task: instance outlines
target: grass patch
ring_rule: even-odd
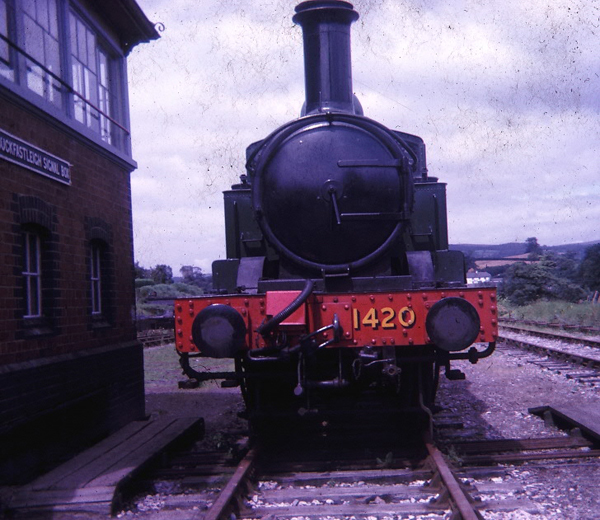
[[[499,304],[502,317],[553,323],[557,323],[561,325],[586,326],[592,327],[597,326],[600,322],[600,305],[589,302],[573,303],[562,301],[539,301],[523,306],[517,306],[511,305],[507,300],[502,300]]]
[[[157,383],[172,382],[176,385],[177,381],[186,379],[188,377],[183,374],[179,361],[179,357],[176,351],[173,343],[144,349],[144,361],[145,383]],[[200,372],[219,372],[234,371],[234,361],[231,359],[193,358],[190,365],[196,370]]]
[[[171,381],[176,385],[177,381],[182,379],[182,371],[179,362],[179,357],[175,350],[174,344],[170,344],[146,348],[144,350],[144,370],[146,383],[159,382],[166,382]]]

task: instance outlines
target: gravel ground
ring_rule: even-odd
[[[498,351],[489,358],[482,360],[475,366],[465,362],[456,363],[454,367],[462,369],[466,375],[466,381],[449,381],[442,378],[438,402],[444,409],[463,418],[465,432],[470,439],[527,438],[566,434],[560,430],[548,426],[539,417],[528,414],[528,408],[549,405],[562,405],[575,406],[600,412],[600,388],[579,383],[564,376],[518,359],[512,355],[518,351],[508,349]],[[574,460],[570,463],[549,461],[544,466],[537,463],[508,466],[511,478],[507,481],[521,483],[528,497],[539,506],[539,514],[533,514],[522,511],[509,513],[486,515],[490,519],[600,520],[600,496],[598,492],[600,481],[600,462],[597,458]]]

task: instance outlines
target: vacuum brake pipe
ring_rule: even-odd
[[[312,292],[314,287],[314,282],[311,280],[306,280],[305,286],[301,293],[286,307],[274,316],[268,321],[260,325],[257,329],[258,333],[265,337],[277,326],[298,309],[308,298]]]

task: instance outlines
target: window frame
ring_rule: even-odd
[[[86,216],[84,222],[86,239],[87,299],[87,313],[90,319],[90,327],[94,330],[106,329],[114,326],[114,314],[116,302],[115,297],[114,259],[111,246],[113,242],[111,225],[99,217]]]
[[[24,230],[23,233],[24,242],[23,247],[23,270],[22,274],[24,279],[25,291],[24,297],[25,309],[23,317],[26,319],[41,318],[43,309],[42,300],[42,238],[40,233],[32,230]],[[32,263],[31,240],[35,243],[35,257]],[[32,290],[32,286],[35,282],[35,290]],[[34,291],[36,293],[34,298],[33,296]],[[30,268],[34,266],[33,270]]]
[[[15,75],[17,70],[16,61],[16,54],[13,48],[5,39],[1,39],[0,42],[2,49],[1,53],[7,56],[0,55],[0,76],[5,78],[9,81],[15,81]],[[15,39],[15,17],[14,2],[11,0],[0,0],[0,10],[3,10],[4,26],[0,32],[2,36],[10,41]]]
[[[30,4],[28,0],[15,0],[15,11],[17,19],[17,33],[20,33],[20,47],[35,60],[41,64],[39,65],[24,55],[21,59],[22,81],[24,87],[40,97],[47,103],[62,111],[65,107],[65,88],[57,78],[64,78],[64,70],[63,53],[61,48],[64,44],[64,39],[61,33],[61,0],[35,0]],[[31,36],[31,41],[26,27],[31,24],[34,30],[39,28],[40,34]],[[40,52],[37,47],[28,47],[29,41],[38,42],[42,55],[35,56]],[[34,82],[37,75],[41,86],[41,92],[35,88]],[[53,9],[56,19],[54,24],[51,11],[48,4],[53,2]],[[25,6],[26,2],[33,6],[34,14]],[[56,47],[56,53],[47,48],[53,43]],[[45,15],[48,28],[43,25],[44,21],[39,19]],[[58,70],[52,70],[53,60]],[[42,3],[46,4],[45,9],[40,8]]]
[[[102,316],[103,310],[102,300],[103,294],[102,286],[103,278],[102,274],[103,264],[103,245],[97,240],[93,240],[90,245],[90,268],[91,314],[95,317]]]
[[[71,93],[69,104],[74,122],[81,125],[95,134],[102,142],[127,152],[130,138],[130,130],[125,126],[129,124],[127,103],[128,98],[124,80],[125,74],[124,64],[125,58],[110,41],[104,30],[80,9],[75,2],[70,1],[66,7],[67,27],[65,40],[70,82],[75,93]],[[75,87],[75,80],[74,76],[75,60],[80,61],[74,54],[74,41],[72,18],[84,27],[86,31],[92,34],[95,45],[94,50],[94,74],[96,78],[93,99],[88,98],[86,92],[76,92]],[[94,118],[96,128],[92,128],[87,120],[81,122],[76,116],[76,98],[86,105],[84,112],[88,113],[85,119]],[[106,58],[107,85],[103,84],[101,80],[101,65],[100,53]]]

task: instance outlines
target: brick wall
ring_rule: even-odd
[[[29,453],[22,443],[30,434],[55,439],[54,446],[69,431],[67,446],[83,444],[144,415],[142,352],[137,342],[132,314],[134,303],[131,201],[129,173],[132,166],[53,122],[39,113],[11,103],[0,90],[0,128],[7,132],[71,163],[72,184],[68,186],[0,158],[0,401],[0,474],[15,476],[15,461],[25,469],[48,464],[53,450],[60,456],[61,449],[53,449],[43,455],[38,442],[31,444]],[[24,318],[23,231],[29,228],[43,230],[42,281],[42,317],[37,320]],[[102,253],[102,315],[93,317],[91,312],[90,249],[92,240],[99,240],[105,247]],[[22,455],[10,459],[10,450]]]
[[[0,98],[0,128],[71,163],[72,186],[67,186],[19,166],[0,159],[0,225],[3,238],[0,251],[3,261],[0,266],[0,298],[11,305],[3,305],[0,338],[0,365],[18,362],[135,339],[135,330],[132,318],[134,299],[132,267],[133,263],[131,205],[129,174],[126,168],[66,133]],[[45,296],[50,300],[46,308],[52,327],[60,334],[23,339],[22,302],[23,298],[22,227],[25,219],[36,213],[41,214],[49,233],[46,245],[47,255]],[[109,282],[107,301],[110,312],[109,327],[95,327],[89,311],[89,254],[90,240],[95,237],[93,229],[103,229],[107,234],[110,271],[105,275]]]

